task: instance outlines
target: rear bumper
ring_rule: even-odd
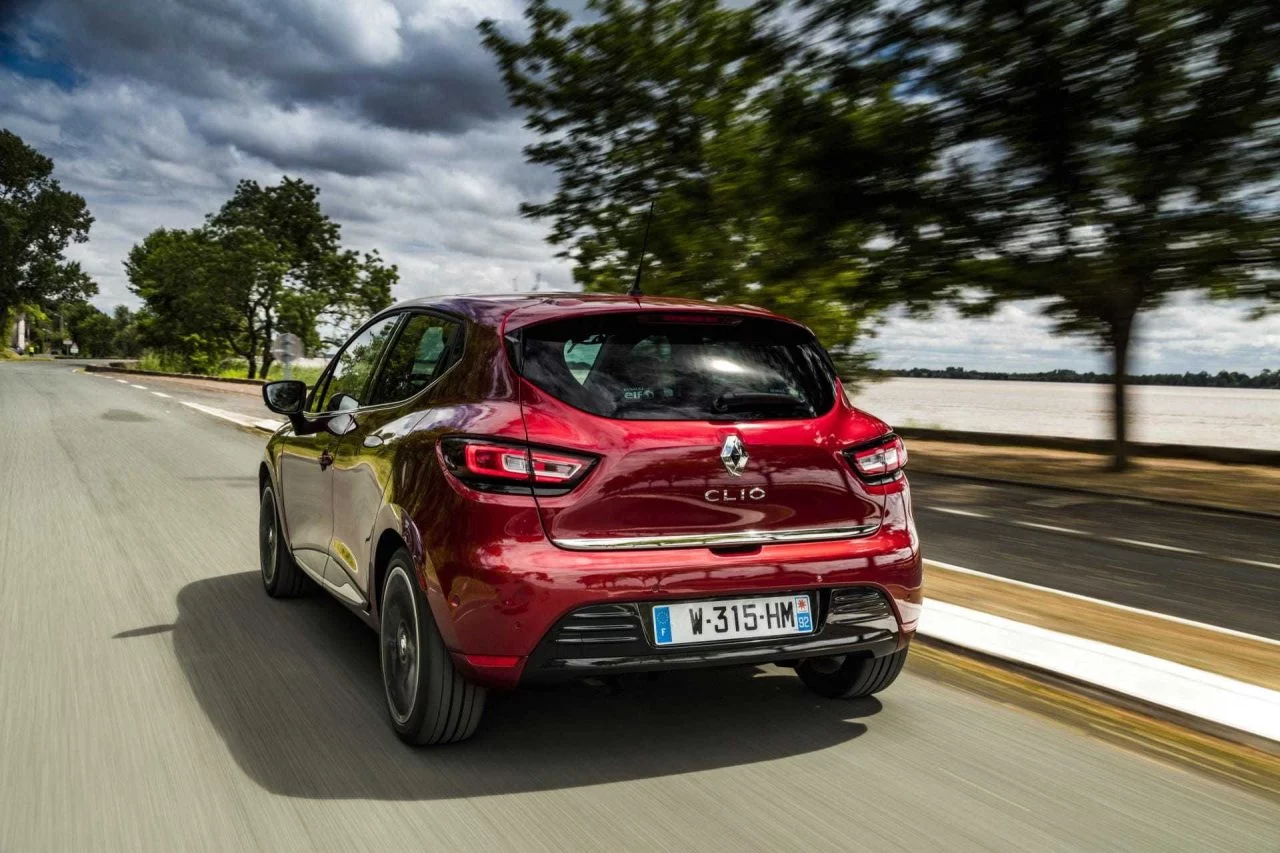
[[[858,587],[835,590],[807,590],[816,618],[815,632],[806,635],[677,646],[658,646],[654,641],[652,616],[654,601],[582,607],[566,615],[546,634],[522,667],[521,684],[555,681],[576,677],[789,661],[818,656],[861,654],[878,657],[896,650],[903,642],[901,627],[885,594],[877,587]]]
[[[881,655],[907,644],[914,632],[922,598],[921,556],[906,494],[889,496],[884,523],[875,534],[850,540],[765,545],[747,552],[717,553],[705,548],[621,552],[564,550],[539,537],[525,543],[508,540],[501,549],[470,548],[464,553],[433,556],[428,598],[446,644],[463,673],[476,682],[497,688],[597,674],[767,662],[848,653]],[[884,602],[885,613],[857,626],[820,621],[813,636],[658,649],[647,634],[629,645],[567,650],[552,640],[565,621],[583,608],[595,606],[629,607],[640,631],[648,631],[653,603],[809,591],[821,608],[835,589],[875,590]]]

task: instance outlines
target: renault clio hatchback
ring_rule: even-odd
[[[884,422],[849,405],[827,354],[805,326],[759,309],[650,297],[533,294],[507,297],[459,297],[404,303],[374,316],[343,346],[309,394],[301,381],[266,384],[265,403],[290,419],[269,441],[259,473],[261,582],[274,598],[298,595],[309,578],[361,616],[380,636],[381,667],[389,718],[399,737],[415,745],[459,741],[477,730],[488,690],[578,677],[770,662],[793,667],[805,685],[826,697],[862,697],[887,688],[903,667],[921,603],[921,560],[905,475],[906,449]]]

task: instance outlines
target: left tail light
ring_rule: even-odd
[[[441,458],[448,471],[467,485],[482,491],[516,494],[554,495],[567,493],[583,479],[595,464],[597,457],[566,450],[533,446],[517,442],[484,438],[455,436],[442,439],[440,443]]]
[[[885,484],[901,479],[908,459],[907,451],[901,438],[895,434],[890,433],[872,442],[847,449],[843,452],[856,473],[866,482],[873,485]]]

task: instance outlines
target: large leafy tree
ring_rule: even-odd
[[[376,251],[363,254],[340,248],[340,226],[325,214],[319,204],[319,188],[302,180],[285,177],[277,186],[262,186],[253,181],[241,181],[231,199],[208,222],[206,229],[225,250],[224,264],[216,273],[231,287],[238,268],[245,271],[236,302],[243,314],[245,347],[258,350],[258,357],[248,356],[264,377],[272,361],[272,343],[278,331],[296,334],[311,348],[321,343],[320,326],[342,326],[390,304],[391,288],[398,279],[397,267],[384,264]]]
[[[766,7],[727,8],[712,0],[591,0],[588,23],[579,23],[544,0],[530,0],[523,37],[505,34],[490,20],[480,25],[486,46],[497,56],[512,104],[526,112],[526,124],[540,137],[525,150],[528,160],[554,169],[559,187],[549,200],[523,205],[524,215],[551,220],[550,240],[575,262],[574,277],[587,289],[624,293],[637,273],[648,205],[656,203],[644,276],[644,291],[760,305],[784,311],[810,324],[829,347],[840,351],[853,341],[866,310],[881,303],[865,285],[859,237],[868,238],[867,222],[879,215],[878,200],[864,196],[846,208],[848,228],[827,242],[825,255],[814,252],[816,242],[793,214],[805,201],[779,190],[818,179],[791,169],[825,156],[823,139],[799,152],[787,134],[786,98],[804,92],[812,80],[797,63],[797,43],[779,32],[773,12]],[[841,179],[871,184],[881,160],[848,162]],[[857,112],[861,91],[832,106],[844,119]]]
[[[113,355],[114,324],[109,316],[88,302],[81,300],[61,304],[59,308],[66,333],[78,347],[79,355],[87,357],[103,357]]]
[[[53,162],[8,130],[0,128],[0,327],[4,324],[11,310],[25,304],[38,305],[85,297],[97,292],[96,286],[77,262],[68,261],[63,254],[69,243],[86,241],[93,220],[82,197],[64,190],[52,176]]]
[[[146,306],[138,323],[139,335],[145,345],[179,360],[187,371],[208,372],[234,352],[232,342],[240,333],[241,323],[231,296],[224,289],[226,282],[212,274],[212,270],[224,267],[222,248],[202,230],[156,229],[130,250],[125,263],[131,290],[142,299]],[[245,277],[251,279],[254,273],[248,270]]]
[[[139,315],[123,305],[118,305],[112,312],[113,337],[110,348],[110,354],[131,358],[140,355],[142,351],[142,344],[139,326]]]
[[[1224,294],[1263,293],[1275,283],[1280,225],[1277,167],[1280,157],[1280,35],[1274,3],[1260,0],[923,0],[871,15],[878,4],[864,0],[817,0],[814,26],[842,29],[849,44],[865,43],[868,31],[881,41],[876,48],[896,58],[915,92],[930,104],[946,142],[944,222],[931,256],[945,258],[945,283],[979,285],[989,296],[979,308],[1007,299],[1041,298],[1061,331],[1089,335],[1114,362],[1115,469],[1128,464],[1128,409],[1125,379],[1142,313],[1162,304],[1177,290]]]
[[[250,376],[266,376],[273,362],[272,345],[280,332],[296,333],[311,348],[319,344],[322,326],[341,326],[386,306],[399,273],[393,265],[385,265],[376,251],[360,254],[340,247],[340,228],[320,208],[316,186],[287,177],[277,186],[265,186],[242,180],[232,198],[199,229],[176,231],[158,229],[132,249],[126,266],[132,289],[146,302],[148,313],[142,328],[150,345],[183,358],[194,369],[208,369],[230,353],[246,359]]]

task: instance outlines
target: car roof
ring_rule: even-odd
[[[611,314],[661,310],[715,313],[732,313],[771,319],[799,326],[798,322],[758,307],[743,305],[730,305],[683,298],[572,292],[443,296],[415,299],[396,304],[391,310],[410,308],[428,308],[450,313],[499,330],[510,330],[546,321],[593,314]]]

